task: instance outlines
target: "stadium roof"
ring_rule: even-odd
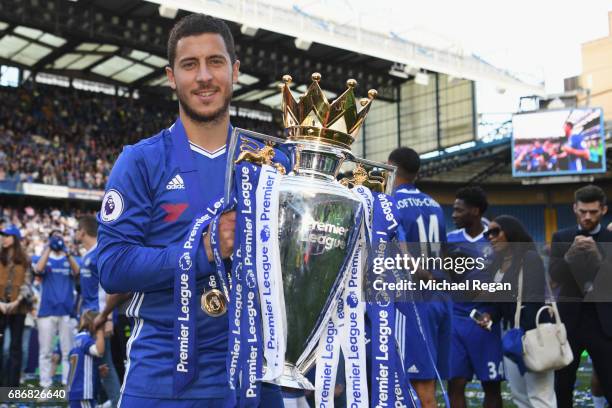
[[[105,0],[48,2],[39,0],[25,0],[16,4],[10,0],[0,0],[0,63],[18,66],[35,74],[43,72],[65,77],[65,82],[77,78],[137,89],[144,88],[160,88],[167,83],[164,72],[167,35],[175,20],[185,15],[185,11],[175,12],[174,18],[162,18],[156,4],[140,0]],[[317,43],[308,50],[296,49],[293,38],[261,29],[254,33],[244,30],[241,25],[228,22],[236,40],[236,50],[241,61],[241,74],[234,95],[236,101],[259,102],[273,107],[280,102],[276,86],[284,73],[291,73],[298,89],[309,81],[311,72],[320,71],[323,76],[322,85],[330,97],[343,91],[346,78],[355,77],[360,83],[360,89],[365,94],[368,88],[378,88],[381,99],[394,100],[396,85],[407,79],[388,76],[390,64],[377,58],[337,49]]]
[[[201,11],[227,19],[234,35],[242,72],[234,94],[235,100],[247,103],[260,103],[273,107],[280,103],[276,86],[283,74],[290,72],[299,91],[308,83],[312,72],[321,72],[323,76],[321,84],[331,98],[344,91],[346,78],[356,78],[359,84],[358,92],[366,93],[367,89],[376,88],[381,99],[391,101],[397,99],[397,85],[416,76],[415,67],[471,79],[496,79],[510,86],[527,87],[535,94],[541,89],[528,85],[474,57],[464,57],[417,45],[400,38],[362,31],[354,32],[352,27],[333,26],[328,22],[311,18],[294,9],[283,9],[258,2],[222,1],[215,0],[162,2],[183,10],[164,7],[165,18],[161,16],[159,3],[139,0],[101,0],[59,1],[25,0],[19,2],[0,0],[0,63],[19,66],[35,74],[44,72],[65,77],[65,81],[76,78],[136,89],[146,88],[162,90],[166,82],[164,72],[167,35],[175,20],[192,11]],[[404,73],[398,77],[388,73],[399,68]]]
[[[251,30],[264,29],[295,38],[295,45],[308,47],[312,44],[325,44],[336,48],[379,58],[398,68],[398,71],[413,75],[420,70],[425,70],[442,73],[455,77],[478,81],[486,80],[494,82],[500,87],[520,88],[527,93],[544,94],[544,84],[533,84],[525,82],[508,71],[495,67],[476,55],[439,49],[414,42],[397,34],[385,26],[384,22],[380,23],[381,31],[373,31],[362,28],[353,19],[349,24],[321,18],[306,13],[296,3],[288,2],[282,6],[271,4],[265,1],[257,0],[244,1],[236,0],[147,0],[161,5],[168,9],[180,9],[209,14],[240,24],[244,28]]]

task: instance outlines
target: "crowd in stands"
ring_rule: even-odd
[[[56,208],[52,207],[41,209],[36,209],[31,206],[19,208],[9,206],[5,207],[0,207],[0,230],[9,225],[13,225],[19,228],[23,238],[22,245],[28,257],[39,256],[43,251],[44,247],[51,232],[55,230],[60,231],[64,237],[65,242],[69,245],[70,250],[74,253],[80,255],[78,248],[74,244],[75,231],[78,225],[78,219],[82,216],[88,214],[94,214],[76,209],[69,212],[63,212]]]
[[[160,98],[154,101],[143,98],[137,99],[99,94],[54,86],[27,83],[19,88],[0,87],[0,98],[3,102],[0,106],[0,182],[5,181],[17,183],[30,182],[81,188],[102,190],[115,160],[125,145],[156,134],[162,129],[169,127],[176,118],[176,102],[165,101]],[[231,119],[235,126],[276,134],[278,130],[270,123],[235,117]]]

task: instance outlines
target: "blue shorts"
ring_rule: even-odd
[[[482,382],[504,380],[502,347],[501,340],[501,330],[499,324],[494,324],[490,331],[482,328],[475,322],[471,318],[456,314],[453,316],[452,337],[451,378],[464,378],[470,381],[474,375]]]
[[[194,399],[189,399],[185,400],[179,399],[153,399],[138,397],[122,394],[119,405],[120,408],[196,408],[204,407],[209,408],[223,408],[226,402],[226,398]],[[283,399],[280,386],[264,383],[261,390],[261,397],[259,407],[264,408],[284,408]]]
[[[415,380],[437,380],[436,367],[442,379],[447,379],[449,374],[450,354],[450,337],[451,323],[450,304],[446,302],[429,302],[419,301],[414,303],[419,314],[423,334],[421,332],[417,319],[414,313],[414,307],[412,303],[397,304],[398,308],[395,319],[396,337],[398,341],[401,353],[404,358],[404,367],[408,378]]]

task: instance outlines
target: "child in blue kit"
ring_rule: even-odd
[[[68,382],[68,392],[69,406],[72,408],[92,408],[96,406],[95,400],[97,393],[98,375],[98,369],[100,362],[100,358],[104,353],[105,343],[103,329],[94,330],[93,322],[97,314],[96,312],[89,310],[81,315],[79,328],[79,332],[76,336],[74,342],[74,346],[69,355],[70,365],[70,372]]]

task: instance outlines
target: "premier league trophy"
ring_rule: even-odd
[[[271,333],[270,324],[276,329],[275,336],[283,336],[284,365],[281,375],[263,379],[291,388],[315,389],[304,375],[315,363],[316,348],[326,324],[337,305],[338,294],[347,278],[343,272],[350,262],[359,239],[361,228],[362,201],[350,188],[364,184],[373,192],[383,192],[392,185],[393,167],[356,158],[350,149],[377,94],[375,90],[370,90],[367,97],[357,101],[354,92],[356,80],[347,80],[347,90],[330,104],[320,86],[321,74],[314,73],[311,84],[305,93],[295,100],[290,89],[291,77],[285,74],[281,88],[283,114],[286,138],[277,138],[241,129],[234,129],[230,142],[228,156],[238,158],[233,162],[228,159],[226,202],[235,194],[238,182],[235,178],[238,164],[246,161],[258,165],[268,165],[280,173],[276,187],[277,223],[274,227],[263,226],[255,236],[258,244],[268,243],[271,234],[278,239],[278,258],[282,282],[276,293],[272,288],[270,298],[259,297],[261,315],[265,330]],[[276,299],[280,304],[280,321],[271,322],[269,304]],[[347,161],[355,164],[352,175],[338,181],[339,170]],[[273,161],[280,151],[289,158],[289,170],[285,173],[284,168]],[[261,279],[259,285],[260,295],[271,285]],[[264,188],[263,203],[257,195],[258,205],[267,206]],[[270,362],[266,356],[264,372],[269,370]],[[264,265],[258,273],[271,274]],[[264,169],[258,183],[264,183]]]

